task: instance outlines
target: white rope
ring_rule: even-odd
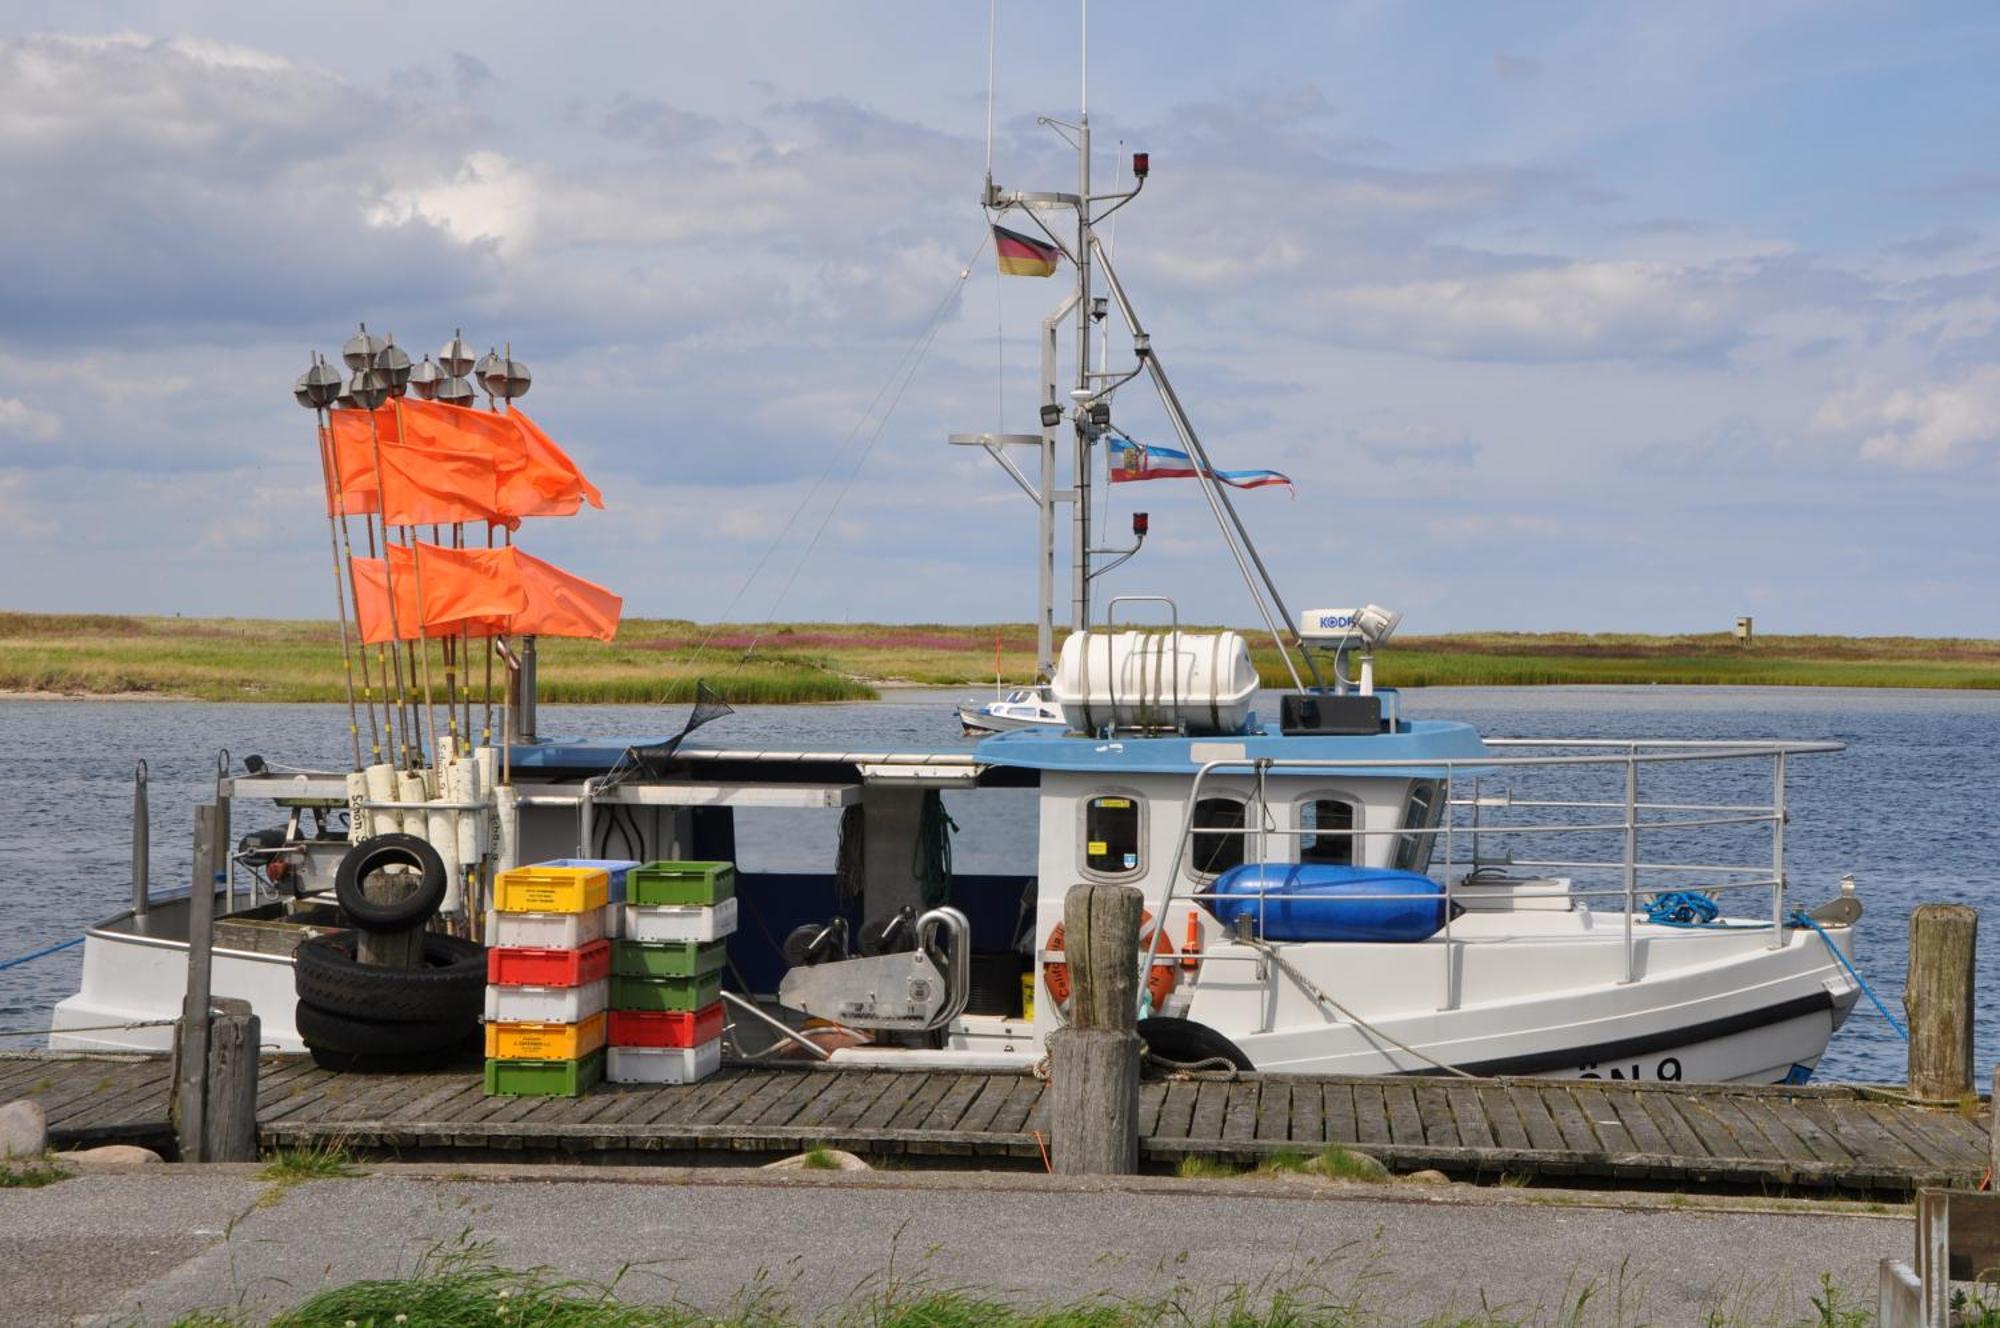
[[[177,1023],[177,1019],[154,1020],[91,1026],[53,1028],[46,1026],[28,1029],[0,1030],[0,1037],[65,1035],[73,1033],[126,1030],[173,1025]]]
[[[1322,990],[1265,941],[1244,937],[1245,943],[1265,954],[1283,971],[1319,1002],[1336,1012],[1361,1029],[1413,1057],[1449,1074],[1466,1079],[1476,1079],[1480,1077],[1443,1062],[1404,1043],[1355,1014]]]

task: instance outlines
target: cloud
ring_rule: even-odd
[[[1437,357],[1534,362],[1605,359],[1711,359],[1740,341],[1749,307],[1738,284],[1723,272],[1636,261],[1553,261],[1502,272],[1377,285],[1355,285],[1320,291],[1306,300],[1321,330],[1339,340]]]
[[[28,491],[28,477],[22,474],[0,471],[0,533],[0,544],[24,545],[31,541],[50,539],[59,534],[61,527]]]
[[[1986,365],[1950,382],[1929,382],[1908,388],[1859,384],[1828,397],[1814,414],[1813,425],[1823,432],[1859,437],[1861,458],[1908,469],[1939,469],[1965,461],[1972,454],[2000,443],[2000,367]]]
[[[432,154],[426,143],[452,138],[464,126],[448,107],[425,107],[423,135],[408,133],[412,107],[272,53],[210,40],[120,33],[105,37],[35,36],[0,39],[0,164],[13,199],[30,201],[53,224],[13,225],[0,234],[0,343],[143,342],[161,327],[283,331],[291,341],[314,319],[345,319],[355,305],[448,303],[475,286],[482,263],[421,224],[374,231],[361,223],[370,195]]]
[[[1897,256],[1918,260],[1933,260],[1961,251],[1978,242],[1981,237],[1980,232],[1961,225],[1948,225],[1890,246],[1888,252]]]
[[[264,38],[282,51],[216,38],[257,28],[221,9],[198,20],[214,36],[0,37],[0,156],[19,223],[0,230],[0,531],[16,561],[59,528],[77,572],[15,591],[45,604],[323,613],[325,533],[315,505],[312,428],[286,392],[310,345],[334,350],[358,317],[421,352],[462,324],[481,349],[506,338],[537,370],[533,411],[607,490],[612,510],[531,527],[532,548],[631,594],[636,611],[716,614],[823,470],[832,473],[741,607],[763,612],[823,519],[826,533],[787,602],[831,615],[920,616],[944,583],[985,616],[1028,614],[1033,511],[984,457],[941,445],[960,427],[1033,428],[1035,326],[1066,284],[957,279],[984,221],[972,203],[983,164],[980,42],[953,53],[884,7],[802,15],[745,52],[743,22],[691,10],[668,45],[614,50],[557,32],[462,47],[465,11],[411,11],[417,68],[397,71],[357,25]],[[1155,171],[1140,202],[1118,217],[1116,263],[1219,464],[1285,468],[1302,496],[1244,495],[1243,511],[1287,586],[1364,565],[1441,629],[1500,617],[1557,627],[1741,609],[1743,566],[1786,603],[1839,622],[1836,595],[1927,575],[1926,531],[1975,505],[1921,507],[1947,473],[1995,456],[1986,365],[2000,362],[2000,287],[1971,176],[1951,202],[1814,157],[1758,89],[1821,77],[1762,17],[1626,15],[1468,30],[1441,44],[1419,19],[1341,24],[1359,64],[1328,65],[1303,43],[1220,59],[1168,10],[1147,41],[1102,63],[1098,185],[1117,179],[1113,144],[1152,151]],[[1142,497],[1161,535],[1106,587],[1184,592],[1186,614],[1243,621],[1196,488],[1107,493],[1109,530]],[[995,169],[1008,187],[1067,188],[1074,158],[1006,93],[1030,80],[1003,74]],[[943,331],[886,427],[871,403],[941,303]],[[1743,504],[1778,494],[1814,515],[1783,526],[1717,518],[1716,475]],[[1172,437],[1142,382],[1119,395],[1117,421],[1146,437]],[[1819,530],[1889,530],[1867,562],[1828,560]],[[1061,112],[1073,79],[1038,60],[1031,104]],[[1884,96],[1879,140],[1916,132],[1906,99]],[[836,512],[825,511],[870,437],[877,445]],[[1769,135],[1716,135],[1723,122],[1778,124]],[[701,541],[660,513],[701,513]]]
[[[684,147],[715,132],[720,125],[711,117],[671,105],[657,98],[619,93],[599,119],[601,132],[611,140],[636,142],[656,150],[671,150]]]
[[[1414,424],[1399,427],[1371,426],[1348,429],[1348,440],[1377,463],[1393,466],[1412,465],[1469,468],[1480,454],[1480,447],[1462,432],[1433,425]]]
[[[39,409],[16,397],[0,396],[0,440],[11,438],[37,442],[46,442],[54,439],[62,432],[62,419],[50,412]]]
[[[534,240],[537,219],[536,184],[531,173],[497,152],[478,151],[465,156],[448,178],[426,184],[390,186],[365,212],[366,223],[378,229],[401,229],[417,223],[438,228],[460,244],[470,246],[492,241],[503,256],[517,257],[528,251]]]
[[[483,91],[495,81],[493,71],[482,59],[463,51],[453,50],[450,54],[455,93],[460,100],[466,100]]]

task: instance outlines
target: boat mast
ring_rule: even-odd
[[[1080,102],[1076,141],[1078,157],[1077,236],[1074,264],[1076,272],[1075,333],[1076,377],[1073,396],[1079,407],[1073,413],[1074,443],[1072,549],[1072,632],[1082,633],[1089,628],[1091,476],[1091,430],[1083,403],[1091,391],[1089,344],[1092,233],[1090,211],[1090,133],[1087,104],[1087,0],[1082,0],[1080,30]]]
[[[950,441],[985,447],[1040,508],[1038,668],[1045,678],[1053,671],[1054,505],[1071,503],[1071,629],[1078,633],[1089,629],[1093,553],[1111,556],[1107,572],[1135,554],[1145,537],[1143,525],[1135,520],[1136,543],[1128,549],[1091,547],[1092,445],[1111,428],[1109,400],[1118,387],[1145,373],[1151,380],[1179,440],[1194,461],[1196,478],[1225,544],[1297,690],[1307,690],[1296,660],[1290,610],[1229,497],[1215,477],[1211,461],[1164,372],[1095,232],[1095,222],[1111,215],[1142,191],[1147,173],[1146,153],[1135,154],[1133,186],[1096,199],[1091,195],[1091,133],[1088,118],[1087,59],[1087,4],[1084,0],[1079,120],[1073,124],[1045,115],[1038,121],[1062,134],[1078,153],[1078,190],[1075,195],[1000,189],[993,183],[990,154],[982,204],[992,213],[1019,208],[1073,262],[1076,288],[1043,322],[1041,352],[1043,386],[1040,435],[956,434]],[[1127,370],[1092,369],[1090,323],[1108,314],[1093,298],[1093,274],[1100,265],[1131,340],[1137,363]],[[1066,408],[1057,369],[1057,332],[1064,319],[1075,315],[1075,377]],[[1066,412],[1073,428],[1072,485],[1066,490],[1053,489],[1055,434]],[[1040,488],[1030,485],[999,449],[1012,443],[1041,444]],[[1066,244],[1039,216],[1044,209],[1073,208],[1076,215],[1074,240]],[[1306,673],[1323,686],[1315,661],[1302,650]],[[1094,204],[1109,205],[1093,216]]]

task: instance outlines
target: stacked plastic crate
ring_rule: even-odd
[[[724,1015],[721,997],[722,972],[727,962],[726,939],[736,928],[735,871],[728,862],[653,862],[629,872],[627,895],[612,956],[607,1078],[618,1083],[693,1083],[719,1069]]]
[[[612,928],[632,862],[570,859],[513,869],[500,873],[487,919],[488,968],[485,1087],[490,1095],[577,1096],[604,1078]]]

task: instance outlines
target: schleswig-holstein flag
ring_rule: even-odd
[[[1203,473],[1187,453],[1174,449],[1113,438],[1110,443],[1109,480],[1114,483],[1176,478],[1194,478]],[[1207,473],[1220,483],[1246,489],[1273,485],[1294,486],[1289,477],[1278,471],[1267,469],[1211,470]]]

